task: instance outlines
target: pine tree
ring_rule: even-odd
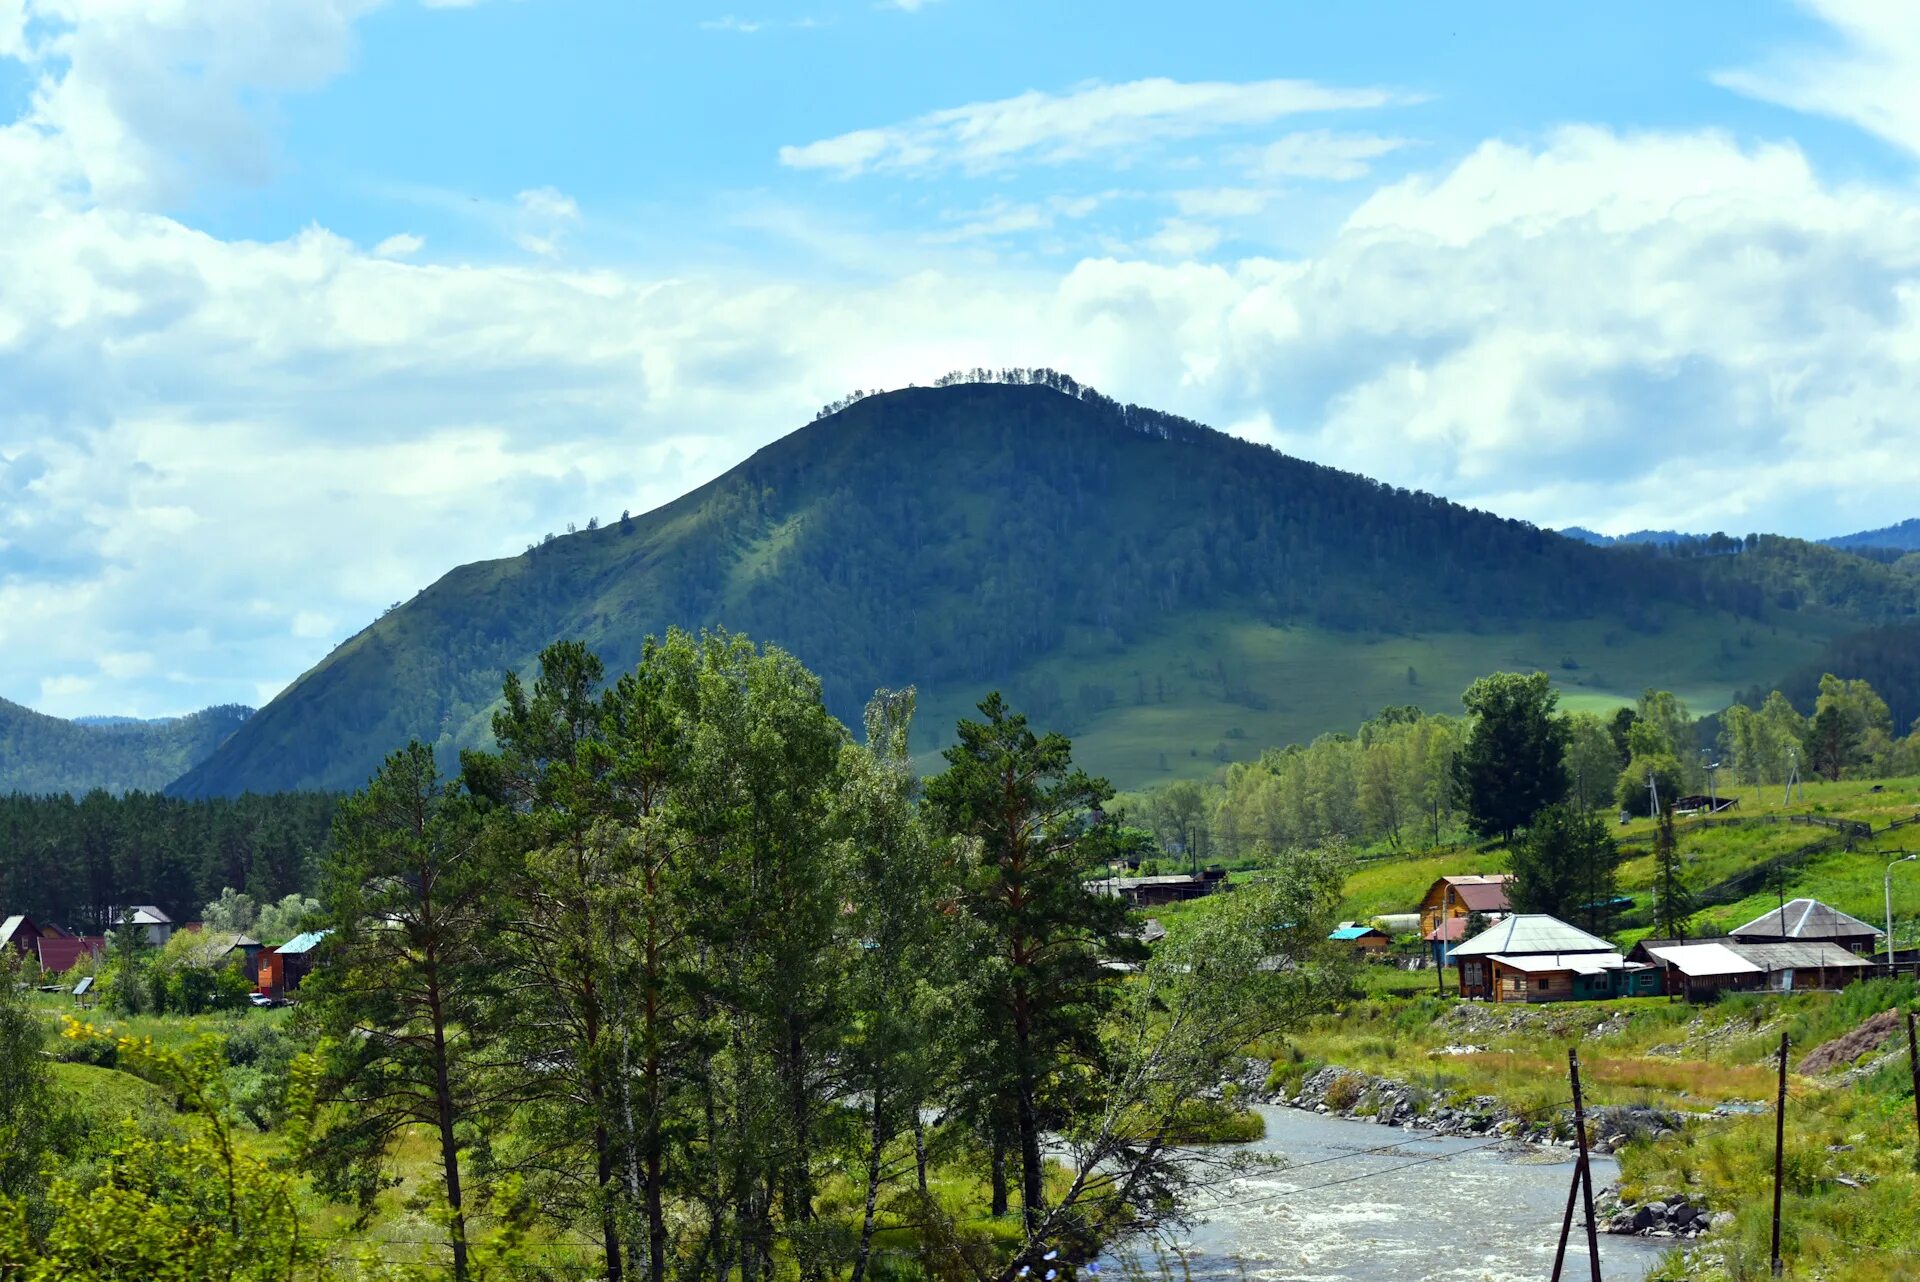
[[[928,801],[948,833],[976,844],[977,856],[966,870],[967,899],[986,938],[976,999],[984,1057],[997,1097],[992,1116],[1008,1120],[1019,1151],[1023,1216],[1031,1231],[1044,1210],[1042,1136],[1088,1103],[1073,1084],[1100,1059],[1099,1020],[1114,998],[1114,976],[1100,967],[1102,957],[1126,953],[1126,916],[1118,898],[1090,893],[1082,879],[1101,867],[1103,854],[1090,814],[1113,794],[1110,785],[1073,766],[1070,743],[1058,733],[1036,735],[996,692],[979,705],[984,721],[961,720],[956,743],[944,752],[947,769],[927,783]]]
[[[1663,802],[1657,826],[1654,856],[1654,912],[1660,938],[1685,939],[1690,928],[1695,903],[1675,841],[1671,802]]]

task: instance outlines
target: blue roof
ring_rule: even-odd
[[[1379,933],[1371,926],[1357,926],[1339,927],[1327,937],[1331,940],[1351,941],[1359,939],[1369,935]]]
[[[317,932],[306,932],[295,937],[274,951],[282,955],[298,955],[308,953],[330,932],[325,930]]]

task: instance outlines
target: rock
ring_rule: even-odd
[[[1654,1227],[1656,1219],[1651,1207],[1643,1206],[1632,1212],[1629,1222],[1631,1232],[1644,1232]]]

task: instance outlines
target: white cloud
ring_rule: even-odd
[[[1800,0],[1803,6],[1830,25],[1838,43],[1824,48],[1802,47],[1784,51],[1756,66],[1720,72],[1713,79],[1723,87],[1798,110],[1845,120],[1910,153],[1920,154],[1920,7],[1907,0]]]
[[[313,89],[343,71],[353,51],[353,22],[379,0],[153,0],[137,4],[114,0],[12,0],[12,14],[0,0],[0,55],[22,59],[36,79],[28,114],[0,131],[0,164],[14,173],[25,167],[36,188],[55,183],[79,187],[106,201],[147,204],[177,198],[204,176],[249,182],[263,180],[274,167],[274,151],[249,102],[254,97]],[[46,32],[35,43],[22,38],[23,17]]]
[[[763,30],[767,24],[763,21],[742,19],[730,13],[718,19],[703,20],[699,24],[700,28],[707,30],[724,31],[745,34],[752,34]]]
[[[385,238],[375,245],[372,252],[376,258],[400,259],[410,257],[424,247],[425,242],[422,237],[409,233],[398,233]]]
[[[1360,134],[1339,134],[1327,131],[1293,132],[1266,145],[1252,157],[1251,171],[1264,178],[1298,178],[1343,181],[1357,180],[1370,172],[1371,162],[1406,145],[1404,139]]]
[[[873,171],[926,172],[954,168],[979,173],[1028,164],[1057,164],[1103,156],[1111,159],[1152,144],[1261,125],[1300,113],[1377,108],[1416,99],[1384,89],[1335,87],[1299,80],[1244,82],[1184,82],[1154,77],[1120,84],[1088,83],[1062,95],[1031,91],[1013,97],[940,110],[897,125],[855,131],[779,150],[780,163],[794,168],[828,170],[847,177]]]
[[[504,263],[405,262],[409,232],[367,250],[319,226],[280,240],[227,241],[144,209],[155,177],[188,172],[143,160],[173,134],[151,121],[103,126],[85,147],[38,115],[0,130],[0,693],[60,712],[162,713],[272,692],[377,613],[463,561],[510,554],[548,530],[652,507],[717,474],[848,389],[925,381],[952,367],[1039,364],[1317,459],[1551,524],[1724,526],[1826,534],[1914,515],[1920,460],[1910,408],[1920,400],[1920,201],[1910,189],[1826,182],[1796,147],[1697,132],[1629,134],[1573,127],[1526,146],[1499,141],[1351,200],[1350,215],[1309,252],[1214,261],[1227,218],[1237,247],[1274,235],[1259,188],[1193,188],[1149,240],[1053,273],[951,262],[905,234],[876,256],[871,238],[835,219],[802,264],[755,278],[568,267],[545,259]],[[876,132],[870,165],[900,168],[920,137],[942,164],[1007,165],[1222,125],[1233,113],[1218,103],[1173,119],[1043,94],[1030,121],[997,109],[959,123]],[[995,200],[931,228],[981,238],[1062,224],[1138,196],[1105,193]],[[499,210],[501,234],[554,242],[583,220],[576,201],[533,187]],[[52,88],[135,58],[125,50],[43,64]],[[222,84],[284,83],[236,66]],[[93,183],[120,157],[137,180]],[[249,44],[264,59],[286,41],[264,33]]]
[[[565,230],[579,220],[580,212],[576,202],[551,186],[520,191],[515,198],[520,228],[516,236],[517,244],[530,252],[544,256],[554,256],[558,251],[560,239]]]

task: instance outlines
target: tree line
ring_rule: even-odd
[[[505,1232],[587,1237],[596,1275],[617,1279],[921,1276],[1004,1280],[1087,1259],[1109,1241],[1180,1222],[1191,1190],[1221,1165],[1195,1147],[1225,1110],[1217,1091],[1251,1045],[1345,992],[1349,965],[1327,943],[1345,872],[1338,848],[1293,850],[1149,957],[1121,900],[1101,891],[1097,876],[1135,837],[1106,811],[1112,788],[1077,767],[1065,737],[1036,731],[997,694],[959,725],[940,772],[918,781],[907,764],[914,691],[877,692],[857,739],[827,712],[818,680],[789,655],[734,636],[671,633],[612,681],[584,644],[549,646],[530,680],[508,677],[490,751],[465,753],[451,778],[419,742],[391,755],[365,789],[339,803],[307,927],[328,931],[295,1015],[307,1060],[291,1077],[312,1100],[289,1141],[320,1192],[372,1213],[407,1135],[432,1137],[430,1195],[450,1277],[485,1277]]]
[[[191,920],[226,887],[240,888],[262,903],[312,889],[338,798],[325,793],[296,793],[191,802],[144,791],[117,796],[97,790],[81,797],[15,794],[0,796],[0,915],[21,913],[83,933],[97,934],[112,926],[115,909],[132,904],[155,904],[177,921]]]

